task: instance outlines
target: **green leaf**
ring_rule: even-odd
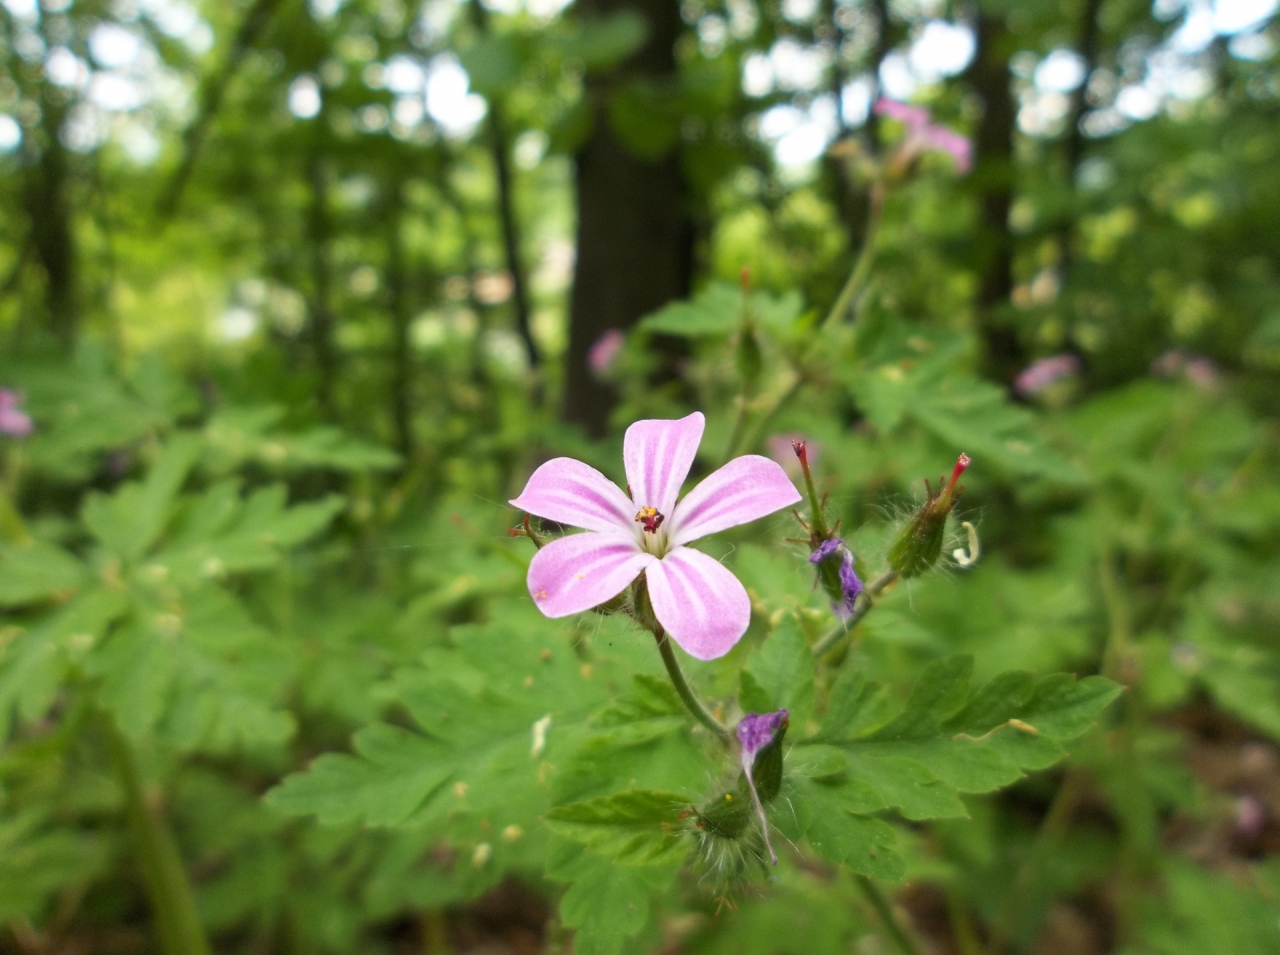
[[[163,551],[156,555],[150,565],[188,584],[221,577],[226,574],[262,569],[275,565],[284,550],[301,543],[322,531],[346,504],[339,495],[329,495],[319,501],[287,506],[285,486],[275,485],[259,489],[246,499],[240,498],[235,482],[220,482],[192,501],[177,523]]]
[[[552,40],[562,56],[578,60],[590,71],[603,71],[619,64],[641,48],[647,39],[648,29],[645,18],[634,10],[625,10],[605,16],[582,16],[569,23],[567,32]]]
[[[574,955],[618,955],[626,940],[640,931],[648,923],[651,909],[652,880],[644,877],[649,870],[617,865],[597,856],[571,848],[556,848],[547,867],[550,878],[572,883],[560,902],[560,917],[564,924],[575,929]]]
[[[337,762],[316,762],[308,771],[288,777],[272,798],[281,809],[298,814],[325,813],[324,820],[340,818],[387,826],[392,818],[424,827],[459,845],[492,844],[494,853],[537,855],[541,817],[550,807],[552,790],[575,745],[587,735],[586,716],[605,701],[609,689],[593,667],[608,665],[603,654],[590,669],[581,667],[556,624],[524,604],[519,609],[484,627],[468,626],[454,629],[455,649],[435,648],[424,655],[425,666],[400,671],[389,691],[410,713],[421,731],[422,760],[375,761],[360,751]],[[418,799],[411,811],[408,796],[398,795],[394,804],[410,814],[406,819],[388,811],[378,795],[379,786]],[[431,770],[452,781],[449,787],[423,788],[423,763],[429,750]],[[320,803],[292,798],[291,793],[311,793],[314,788],[325,794]],[[497,842],[492,835],[509,830],[522,832],[521,838]],[[351,786],[345,800],[339,795],[344,784]]]
[[[744,708],[764,712],[785,708],[789,710],[792,723],[802,734],[812,712],[814,696],[813,655],[794,615],[785,613],[758,652],[753,655],[742,674],[747,695],[743,702]]]
[[[1025,771],[1045,768],[1066,754],[1061,744],[1082,734],[1121,690],[1115,683],[1096,676],[1079,680],[1060,673],[1038,678],[1026,673],[1003,673],[975,692],[971,689],[972,658],[959,656],[931,663],[922,674],[907,702],[893,718],[885,719],[878,691],[857,676],[842,677],[832,689],[824,725],[815,739],[840,748],[848,756],[848,767],[842,778],[846,809],[866,813],[894,807],[911,820],[966,815],[957,793],[984,793],[1018,779]],[[796,761],[801,768],[820,759],[816,756]]]
[[[296,432],[282,431],[279,427],[286,410],[277,406],[230,407],[211,418],[204,430],[204,465],[216,474],[225,474],[249,462],[275,473],[294,473],[307,470],[328,469],[352,473],[387,470],[398,465],[400,456],[387,449],[350,436],[331,426],[318,426]]]
[[[554,807],[545,815],[554,832],[582,843],[595,852],[622,864],[635,865],[680,862],[691,848],[682,821],[690,807],[689,799],[681,794],[649,790],[631,790],[613,795]]]
[[[459,59],[467,73],[472,88],[478,93],[487,97],[505,95],[518,80],[521,72],[524,49],[518,37],[508,34],[497,34],[490,33],[481,36],[459,53]]]
[[[305,773],[292,775],[265,796],[267,804],[290,815],[314,815],[324,824],[337,824],[360,820],[373,825],[397,825],[406,821],[426,800],[436,793],[452,775],[454,766],[446,749],[438,742],[396,727],[375,725],[356,734],[353,745],[356,755],[328,754],[318,757]]]
[[[700,337],[732,334],[739,327],[743,304],[742,292],[733,286],[723,282],[712,282],[704,286],[692,300],[672,303],[642,319],[639,326],[642,331],[686,337]]]
[[[0,607],[15,607],[37,602],[75,591],[84,581],[85,569],[78,559],[54,544],[40,541],[32,541],[26,544],[12,545],[0,545]]]
[[[808,815],[804,830],[805,837],[813,849],[828,860],[860,874],[893,881],[903,880],[906,865],[893,848],[897,839],[892,828],[882,821],[854,814],[842,802],[842,787],[809,781],[798,790]]]
[[[32,624],[29,630],[14,632],[8,640],[0,630],[0,742],[7,737],[10,717],[15,710],[23,720],[32,721],[43,717],[53,704],[72,661],[81,657],[99,642],[112,622],[127,612],[129,601],[119,590],[94,586]]]
[[[169,520],[179,490],[196,461],[200,449],[198,440],[189,435],[174,436],[166,445],[144,481],[126,484],[110,496],[94,492],[88,496],[82,510],[82,518],[91,532],[108,550],[126,562],[136,561],[157,541]]]

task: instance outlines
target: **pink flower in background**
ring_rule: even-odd
[[[22,437],[30,434],[33,429],[33,422],[29,415],[22,411],[19,406],[22,402],[21,397],[18,393],[10,389],[0,389],[0,434],[16,437]]]
[[[1196,387],[1202,391],[1212,391],[1219,383],[1219,372],[1215,363],[1209,357],[1193,354],[1176,348],[1163,353],[1151,363],[1151,372],[1162,377],[1174,378],[1183,375]]]
[[[806,447],[809,462],[815,465],[820,456],[822,447],[818,443],[806,440],[805,436],[799,433],[789,433],[769,436],[765,442],[769,457],[778,462],[793,480],[801,480],[803,472],[793,446],[798,442]]]
[[[652,608],[661,626],[689,655],[705,661],[722,656],[736,644],[748,626],[751,609],[748,594],[736,577],[716,560],[685,545],[699,538],[761,518],[802,499],[777,463],[759,455],[737,457],[707,477],[677,504],[680,489],[693,463],[704,430],[705,416],[697,412],[680,420],[643,420],[631,424],[624,437],[624,462],[630,497],[594,468],[571,458],[557,458],[540,465],[512,505],[540,517],[585,529],[587,533],[565,536],[541,548],[534,556],[527,575],[528,589],[540,611],[555,619],[591,609],[617,596],[644,572]]]
[[[1070,354],[1060,354],[1038,360],[1019,373],[1014,382],[1014,388],[1017,393],[1024,396],[1030,396],[1038,393],[1057,381],[1078,375],[1081,370],[1081,363],[1077,356]]]
[[[610,370],[625,342],[625,335],[620,329],[609,329],[588,349],[587,362],[594,375],[603,376]]]
[[[873,106],[875,113],[897,120],[905,125],[907,134],[900,147],[906,157],[913,158],[921,153],[931,151],[946,152],[952,156],[958,172],[962,174],[968,172],[972,165],[972,145],[969,139],[947,126],[933,123],[928,109],[881,97]]]

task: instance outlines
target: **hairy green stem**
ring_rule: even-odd
[[[697,697],[688,683],[681,669],[670,640],[653,610],[648,593],[647,582],[642,578],[636,584],[634,598],[634,618],[654,635],[663,661],[673,685],[682,701],[693,716],[716,735],[719,740],[727,745],[731,739],[730,731],[718,721]]]
[[[105,719],[111,758],[124,792],[126,813],[132,830],[134,846],[144,879],[161,950],[167,955],[210,955],[210,949],[199,921],[190,886],[173,836],[160,808],[148,802],[130,745],[109,716]]]
[[[858,598],[853,612],[849,618],[837,622],[834,627],[814,644],[812,651],[815,658],[820,658],[830,651],[844,636],[852,631],[874,606],[874,598],[878,596],[891,584],[898,579],[898,574],[892,570],[887,570],[866,586]]]
[[[862,245],[855,265],[831,309],[822,324],[823,328],[833,327],[843,320],[854,305],[867,280],[873,262],[877,236],[881,220],[886,188],[878,182],[870,191],[868,217]]]
[[[865,876],[857,875],[857,881],[864,894],[878,915],[895,946],[902,955],[919,955],[919,950],[906,931],[898,922],[888,901],[873,881]]]
[[[674,652],[671,642],[663,629],[659,626],[653,631],[661,656],[670,678],[679,696],[694,717],[711,731],[723,742],[727,744],[731,738],[730,731],[714,717],[701,701],[696,697],[684,676]]]

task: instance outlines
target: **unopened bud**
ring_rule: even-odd
[[[964,489],[957,482],[971,461],[967,454],[961,454],[946,485],[936,492],[929,488],[927,500],[916,512],[891,545],[888,556],[890,566],[903,578],[918,576],[932,567],[940,557],[945,534],[946,520]]]
[[[839,617],[846,618],[854,611],[857,599],[863,589],[863,584],[856,571],[854,555],[839,537],[831,537],[818,545],[810,555],[809,561],[817,566],[819,581],[832,600],[832,608]]]

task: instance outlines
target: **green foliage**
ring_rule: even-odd
[[[939,154],[906,155],[900,122],[854,123],[860,77],[882,75],[887,51],[913,65],[946,5],[835,3],[804,17],[787,5],[682,3],[595,13],[530,4],[265,3],[236,4],[9,4],[0,22],[0,389],[33,423],[0,435],[0,952],[164,948],[174,916],[218,952],[369,953],[468,947],[473,911],[508,905],[549,951],[834,955],[901,947],[1014,955],[1104,938],[1125,955],[1276,951],[1280,717],[1280,339],[1275,23],[1261,23],[1186,55],[1177,4],[981,4],[973,66],[921,85],[914,99],[976,142],[971,176]],[[540,462],[569,454],[625,484],[616,453],[626,424],[698,409],[708,417],[695,480],[740,454],[770,454],[791,468],[790,438],[807,439],[823,518],[852,552],[866,590],[850,620],[833,615],[837,561],[815,570],[793,517],[783,513],[696,543],[741,579],[752,601],[751,629],[723,660],[680,663],[729,742],[689,716],[651,641],[624,611],[547,621],[527,597],[531,542],[506,534],[521,517],[504,506]],[[752,768],[762,824],[732,731],[743,713],[787,708],[790,723]],[[602,221],[628,240],[614,267],[570,276],[575,227],[590,241]],[[652,281],[652,224],[676,224],[684,263],[673,281]],[[1048,90],[1041,67],[1070,48],[1087,58],[1082,97]],[[975,459],[954,515],[924,504],[960,451]],[[582,384],[613,411],[602,439],[569,427]],[[1068,356],[1076,371],[1040,388],[1014,378],[1041,356]],[[782,165],[815,143],[838,99],[841,142],[808,166]],[[583,367],[581,354],[610,325],[627,334],[613,360]],[[594,196],[574,174],[604,167],[620,192]],[[679,287],[693,292],[639,317],[635,301]],[[1152,119],[1134,120],[1137,89],[1161,94]],[[824,320],[854,269],[846,309]]]

